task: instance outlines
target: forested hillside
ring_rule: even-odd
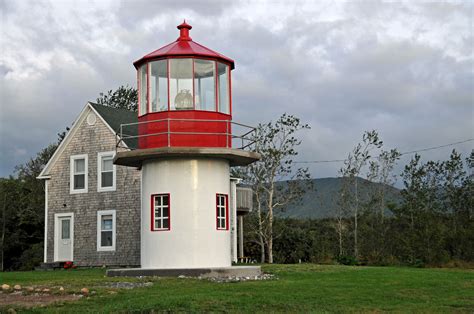
[[[277,212],[277,216],[284,218],[309,218],[311,219],[336,217],[337,207],[341,205],[340,192],[342,187],[347,178],[321,178],[319,179],[313,179],[313,189],[308,190],[301,198],[298,202],[294,202],[281,211]],[[363,201],[367,201],[372,192],[378,188],[381,184],[371,182],[358,177],[360,189],[359,191]],[[390,186],[386,186],[386,194],[387,204],[397,204],[401,202],[400,190]],[[280,186],[288,183],[286,182],[279,182]],[[387,208],[387,214],[391,214]]]

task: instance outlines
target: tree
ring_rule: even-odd
[[[375,130],[364,132],[362,143],[357,144],[344,162],[344,166],[340,170],[340,174],[344,177],[348,178],[349,182],[353,189],[346,188],[344,192],[345,193],[351,192],[354,199],[350,204],[351,210],[349,210],[353,213],[354,223],[354,242],[353,249],[355,258],[357,259],[359,254],[358,235],[358,223],[360,202],[359,199],[359,192],[358,187],[359,177],[363,168],[371,157],[370,153],[372,149],[382,147],[383,142],[379,138],[378,134]]]
[[[372,261],[375,259],[379,261],[385,256],[386,244],[386,234],[390,225],[385,223],[385,213],[391,204],[387,204],[387,193],[389,188],[393,188],[393,186],[396,181],[396,175],[393,174],[393,170],[401,155],[397,149],[386,150],[382,149],[377,157],[370,160],[368,169],[367,178],[369,182],[373,183],[369,189],[364,216],[367,221],[365,228],[364,242],[366,251],[365,255],[370,257]]]
[[[0,198],[3,202],[2,206],[1,223],[1,269],[25,269],[25,261],[21,261],[21,256],[25,253],[29,260],[41,258],[38,254],[42,253],[35,248],[43,242],[44,230],[44,189],[43,182],[36,179],[56,149],[62,139],[61,134],[58,142],[43,149],[34,157],[24,164],[20,165],[15,168],[15,177],[11,176],[0,180]],[[32,249],[36,252],[33,254],[29,251]]]
[[[268,262],[273,264],[273,243],[275,235],[273,228],[275,211],[281,210],[298,200],[307,189],[312,187],[309,173],[307,168],[294,168],[293,158],[298,155],[296,149],[302,142],[295,137],[296,132],[311,128],[306,124],[302,124],[299,118],[291,115],[283,114],[277,121],[258,125],[254,133],[255,149],[261,156],[260,160],[240,170],[245,182],[253,187],[258,220],[256,233],[258,237],[261,251],[261,261],[265,262],[265,247]],[[284,180],[285,182],[276,183]]]
[[[114,108],[124,109],[137,112],[138,108],[138,94],[136,89],[128,86],[120,86],[116,91],[109,90],[106,94],[100,93],[96,101],[99,104],[107,106]]]

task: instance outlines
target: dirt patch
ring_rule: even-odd
[[[28,308],[48,305],[52,303],[63,301],[74,301],[79,299],[83,296],[79,295],[58,295],[40,294],[36,294],[24,295],[20,293],[7,293],[9,294],[2,293],[0,296],[0,307],[4,307],[8,305],[12,305],[17,306]]]

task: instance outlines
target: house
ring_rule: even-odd
[[[104,265],[129,266],[140,266],[140,170],[133,168],[113,165],[113,159],[116,152],[116,133],[121,123],[137,122],[136,112],[108,107],[88,102],[37,179],[45,180],[45,230],[44,263],[60,261],[73,261],[80,266],[100,266]]]

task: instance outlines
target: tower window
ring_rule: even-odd
[[[216,197],[216,226],[217,230],[227,230],[229,229],[228,218],[228,196],[225,194],[217,194]]]
[[[170,194],[156,194],[151,196],[152,199],[151,204],[151,231],[165,231],[170,230]]]

